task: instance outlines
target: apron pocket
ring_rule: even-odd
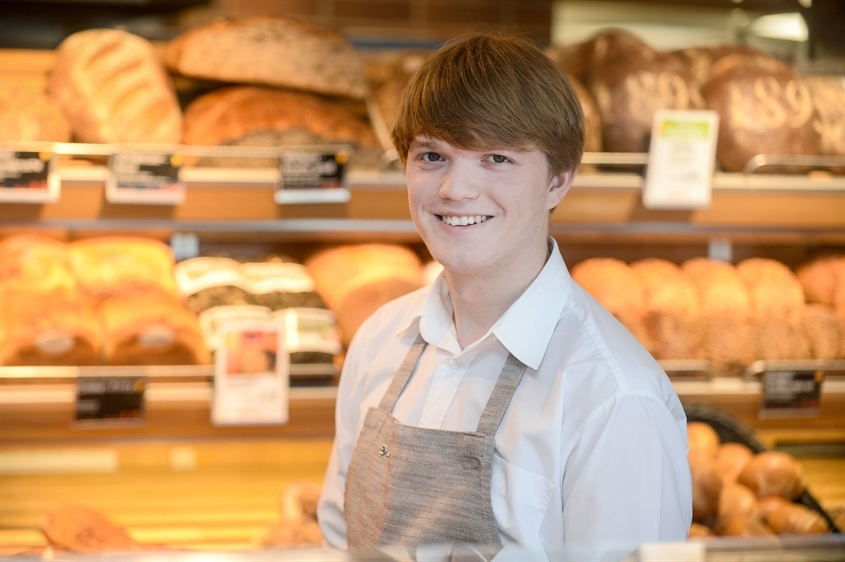
[[[492,507],[501,534],[513,540],[533,542],[538,540],[539,529],[549,505],[554,486],[548,479],[541,475],[519,468],[508,463],[499,456],[494,454],[492,472]]]

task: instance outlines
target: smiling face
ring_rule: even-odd
[[[571,183],[574,171],[551,176],[546,155],[537,149],[525,150],[504,149],[474,150],[456,147],[444,141],[420,135],[412,142],[408,155],[406,169],[411,213],[416,226],[433,257],[451,274],[478,275],[490,274],[496,267],[500,272],[518,268],[539,271],[546,259],[549,213],[563,198]]]

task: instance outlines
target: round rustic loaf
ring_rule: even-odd
[[[709,78],[702,91],[707,108],[718,112],[720,120],[717,157],[723,168],[729,171],[741,172],[748,161],[758,154],[811,155],[821,153],[821,136],[812,124],[818,118],[810,94],[801,77],[788,66],[774,59],[750,58],[743,54],[732,54],[724,57],[711,66]]]
[[[690,454],[695,455],[701,454],[707,457],[716,458],[720,447],[720,439],[716,431],[708,423],[697,421],[689,421],[687,427],[688,439]]]
[[[169,77],[152,45],[141,37],[116,29],[91,29],[72,34],[59,45],[49,83],[49,93],[71,123],[76,141],[96,143],[154,143],[175,144],[181,141],[181,111]]]
[[[699,91],[707,82],[711,73],[711,67],[723,58],[729,55],[741,55],[748,65],[753,65],[758,61],[764,62],[773,58],[771,55],[743,45],[717,45],[719,46],[692,47],[671,51],[672,55],[678,57],[687,67],[690,73],[693,84]]]
[[[751,489],[759,497],[774,495],[793,500],[800,496],[805,486],[805,479],[801,465],[791,455],[778,451],[765,451],[755,455],[746,465],[740,474],[737,481]]]
[[[777,509],[767,516],[767,522],[774,530],[778,535],[791,534],[821,534],[828,533],[830,530],[828,523],[820,514],[801,504],[789,502],[782,505]]]
[[[165,55],[165,62],[170,69],[186,76],[225,82],[269,85],[362,99],[367,91],[363,60],[353,46],[338,34],[290,19],[265,16],[232,20],[219,20],[192,29],[169,42]]]
[[[735,482],[747,463],[754,455],[750,448],[740,443],[732,442],[728,442],[720,445],[716,455],[717,468],[724,483],[726,484]]]

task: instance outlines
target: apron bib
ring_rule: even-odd
[[[359,550],[387,546],[415,546],[441,544],[472,544],[501,547],[502,543],[492,509],[491,482],[495,434],[526,368],[513,355],[509,356],[482,414],[477,430],[471,433],[414,427],[401,424],[390,413],[410,377],[426,345],[419,335],[408,353],[377,408],[370,408],[355,446],[347,474],[345,490],[345,508],[348,546]]]

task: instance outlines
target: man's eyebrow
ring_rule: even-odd
[[[434,149],[438,148],[438,144],[429,139],[425,139],[421,140],[413,140],[410,145],[411,149],[423,148],[424,149]]]

